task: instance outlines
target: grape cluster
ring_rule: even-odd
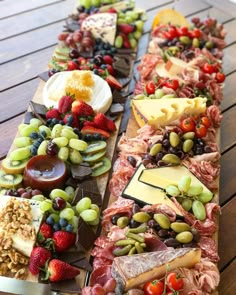
[[[168,185],[165,189],[166,193],[170,196],[172,197],[176,197],[176,198],[183,208],[183,209],[187,211],[191,211],[198,220],[205,220],[206,216],[205,204],[211,201],[213,197],[213,193],[212,192],[208,190],[203,191],[205,190],[201,184],[197,184],[193,185],[192,180],[190,176],[183,176],[179,181],[177,185],[173,184],[174,185]]]
[[[103,42],[100,38],[96,38],[95,43],[96,41],[94,48],[94,49],[97,54],[104,55],[109,55],[113,56],[117,51],[117,49],[115,47],[108,43]]]
[[[29,199],[41,200],[45,198],[44,197],[39,189],[33,189],[29,187],[25,188],[21,187],[22,188],[14,189],[8,189],[5,193],[5,195],[8,195],[16,197],[20,197],[24,198]]]

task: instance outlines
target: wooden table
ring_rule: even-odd
[[[33,1],[23,0],[19,1],[11,0],[0,1],[0,88],[0,160],[5,157],[16,133],[18,124],[21,122],[29,102],[33,97],[40,80],[37,75],[46,70],[49,59],[57,42],[57,35],[61,32],[66,17],[74,8],[75,0],[47,0]],[[236,219],[236,135],[234,122],[236,115],[236,60],[235,56],[236,48],[236,5],[226,1],[211,0],[211,1],[180,0],[176,1],[175,8],[190,19],[193,15],[203,18],[207,16],[216,18],[223,23],[227,32],[224,62],[224,70],[227,76],[222,107],[222,111],[224,116],[221,128],[221,155],[220,204],[222,208],[222,214],[220,218],[219,241],[219,246],[221,281],[219,291],[219,295],[234,295],[236,288],[236,232],[235,227]],[[144,34],[139,45],[137,60],[145,53],[152,19],[158,10],[167,7],[173,7],[175,1],[167,0],[136,0],[137,5],[147,11],[148,19],[145,25]]]

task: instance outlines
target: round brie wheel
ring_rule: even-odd
[[[65,95],[64,91],[67,78],[71,75],[72,71],[66,71],[60,72],[55,74],[49,78],[44,87],[42,97],[44,105],[48,108],[53,107],[58,108],[58,103],[61,97]],[[103,79],[97,75],[92,73],[95,85],[91,88],[93,92],[90,100],[86,100],[85,102],[92,106],[95,112],[99,113],[103,113],[107,112],[110,107],[112,103],[112,93],[109,84]],[[51,99],[53,93],[54,98],[58,94],[58,100]]]

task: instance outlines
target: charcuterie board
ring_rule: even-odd
[[[118,136],[118,132],[122,119],[122,115],[119,115],[115,122],[116,127],[116,131],[110,136],[107,142],[107,147],[106,153],[108,157],[111,161],[116,149],[116,145]],[[133,138],[137,136],[137,132],[140,127],[137,122],[133,113],[131,113],[125,135],[130,138]],[[97,183],[99,191],[103,198],[108,190],[107,186],[108,184],[109,176],[108,172],[107,174],[97,177]],[[32,102],[41,104],[43,103],[42,96],[43,90],[46,82],[41,81]],[[79,275],[77,280],[78,284],[82,287],[86,280],[87,272],[81,271],[80,275]],[[113,196],[110,196],[109,202],[108,206],[112,206],[113,202],[117,199]],[[214,195],[214,201],[218,203],[218,196],[217,191]],[[9,155],[15,148],[15,146],[13,145],[9,152]],[[218,177],[213,180],[218,183]],[[215,234],[215,238],[217,241],[217,231]],[[190,257],[195,257],[192,253]],[[117,259],[117,263],[119,263],[119,259]],[[87,256],[89,259],[89,253]],[[16,137],[19,135],[17,133]],[[218,130],[217,135],[218,137]],[[168,258],[167,261],[168,264]],[[181,255],[183,254],[178,254]],[[118,294],[120,293],[115,293]]]

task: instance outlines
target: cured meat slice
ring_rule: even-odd
[[[215,263],[217,263],[219,261],[219,257],[217,251],[217,247],[216,243],[212,238],[208,237],[201,237],[200,242],[200,246],[202,251],[202,255],[203,259],[205,257],[207,258],[211,261]]]
[[[139,254],[131,256],[124,256],[116,257],[113,262],[111,272],[117,283],[116,294],[123,294],[122,292],[126,291],[133,288],[137,287],[146,282],[155,278],[161,277],[165,274],[167,265],[168,263],[168,270],[174,269],[178,267],[186,267],[190,268],[200,261],[201,253],[201,249],[191,248],[180,248],[171,250],[159,251],[148,253]]]

